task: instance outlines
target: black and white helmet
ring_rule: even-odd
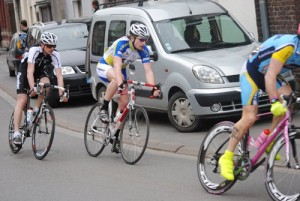
[[[56,45],[57,43],[57,39],[58,39],[56,35],[52,33],[48,32],[44,32],[41,36],[41,42],[44,44],[52,45]]]
[[[150,37],[150,34],[147,27],[145,25],[141,24],[132,24],[130,28],[130,34],[134,35],[134,36],[146,39]]]

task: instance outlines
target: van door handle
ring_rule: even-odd
[[[100,61],[97,60],[91,60],[91,63],[96,64]]]

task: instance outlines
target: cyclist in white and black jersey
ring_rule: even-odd
[[[55,73],[57,78],[58,86],[62,87],[64,86],[62,73],[61,68],[61,63],[59,54],[55,49],[57,42],[57,36],[52,33],[44,32],[41,36],[41,41],[39,46],[34,46],[30,48],[29,53],[25,55],[21,62],[20,66],[18,67],[17,80],[17,101],[14,112],[14,144],[21,144],[21,135],[19,131],[20,123],[21,119],[22,111],[26,104],[27,100],[27,90],[29,90],[31,96],[36,96],[36,90],[34,90],[34,84],[36,79],[38,79],[43,83],[50,83],[50,78],[53,72],[53,68],[55,68]],[[63,96],[63,91],[59,89],[59,94],[63,102],[67,102],[69,100]],[[40,104],[41,104],[42,98],[40,95],[37,100],[37,104],[34,110],[37,111]]]
[[[145,72],[145,76],[148,83],[155,84],[154,75],[152,69],[152,65],[150,62],[150,58],[148,49],[146,45],[147,40],[150,36],[148,29],[145,25],[141,24],[131,24],[129,36],[124,36],[116,40],[109,48],[104,54],[100,60],[97,66],[97,74],[104,82],[108,82],[107,89],[104,98],[104,102],[100,112],[100,117],[103,122],[108,122],[108,105],[117,90],[122,91],[123,89],[123,81],[127,79],[126,70],[126,66],[136,60],[141,58],[144,68]],[[118,110],[124,110],[128,102],[128,95],[123,95],[118,98]],[[160,94],[159,86],[157,85],[151,92],[153,96],[159,96]],[[118,130],[116,136],[116,138],[118,134]]]

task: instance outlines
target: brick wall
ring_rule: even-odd
[[[298,25],[299,22],[300,24],[300,0],[266,0],[269,26],[269,30],[270,36],[280,33],[286,34],[287,33],[292,33],[290,34],[296,33]],[[258,32],[259,36],[259,41],[263,40],[262,39],[261,23],[259,7],[259,0],[255,0],[257,15]]]

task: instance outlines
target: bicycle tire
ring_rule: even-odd
[[[32,136],[32,147],[33,153],[36,159],[41,160],[46,157],[51,148],[53,142],[55,131],[55,118],[53,110],[49,105],[44,105],[36,118],[34,124]]]
[[[197,164],[197,171],[199,180],[204,189],[209,193],[214,194],[221,194],[225,192],[231,188],[235,184],[236,180],[231,181],[227,180],[220,175],[220,170],[218,164],[219,159],[223,154],[226,150],[231,133],[234,124],[233,122],[225,121],[226,122],[221,122],[212,127],[207,134],[200,147],[198,155]]]
[[[150,128],[148,115],[146,111],[143,107],[139,106],[136,105],[134,110],[129,111],[124,121],[123,126],[120,133],[120,147],[121,155],[125,163],[133,165],[134,164],[138,162],[142,157],[143,156],[147,146],[149,137]],[[131,115],[132,119],[132,127],[130,130],[129,119],[129,115]]]
[[[90,110],[87,117],[84,130],[84,142],[86,150],[90,156],[95,157],[97,157],[104,149],[108,139],[107,140],[106,133],[108,132],[108,128],[107,124],[105,124],[99,119],[100,109],[102,105],[102,103],[97,102],[99,103],[94,104]]]
[[[22,145],[15,145],[13,141],[14,133],[15,129],[14,128],[14,112],[13,112],[10,119],[9,127],[9,131],[8,135],[9,145],[12,152],[12,153],[16,154],[17,153],[22,149]]]
[[[299,165],[300,159],[300,132],[289,132],[290,138],[289,142],[290,144],[290,167],[287,166],[287,160],[285,150],[285,140],[283,135],[276,140],[273,145],[271,149],[267,159],[266,170],[265,175],[266,173],[266,179],[265,184],[267,191],[270,196],[274,201],[289,200],[300,200],[300,163]],[[276,154],[279,154],[281,158],[280,160],[275,160]],[[297,157],[298,163],[294,158]],[[292,149],[292,144],[295,146]],[[292,155],[296,153],[295,157]]]

